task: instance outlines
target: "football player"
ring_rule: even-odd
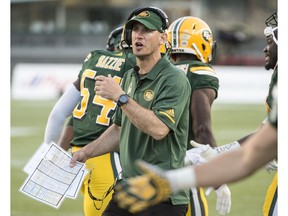
[[[206,22],[197,17],[187,16],[176,20],[168,27],[168,41],[170,42],[171,50],[171,59],[177,67],[184,71],[190,83],[192,90],[190,104],[190,121],[189,140],[196,140],[201,143],[210,143],[211,147],[216,147],[216,142],[212,131],[211,120],[211,111],[212,105],[217,96],[219,86],[219,82],[216,72],[211,65],[214,55],[216,47],[216,43],[213,39],[212,31]],[[208,207],[206,199],[202,188],[191,188],[190,193],[190,207],[186,216],[208,216]],[[229,213],[231,204],[231,194],[227,185],[224,185],[215,190],[217,198],[216,208],[220,215],[224,215]],[[186,155],[186,161],[189,161],[190,152],[188,151]],[[192,147],[189,143],[188,147]],[[220,208],[220,203],[223,206]]]
[[[95,77],[101,75],[113,77],[114,81],[120,84],[123,76],[126,71],[133,67],[135,60],[134,55],[121,51],[120,41],[123,27],[119,27],[111,32],[107,41],[107,50],[95,50],[89,53],[84,61],[77,80],[68,89],[58,101],[53,108],[49,116],[48,121],[46,126],[44,142],[47,143],[53,141],[59,144],[63,149],[67,150],[71,147],[73,153],[98,137],[108,128],[111,123],[111,119],[117,105],[116,103],[96,95],[94,91],[95,83]],[[96,158],[92,158],[86,161],[86,168],[91,171],[86,177],[81,188],[84,198],[83,204],[85,216],[100,216],[111,198],[112,193],[110,193],[113,188],[115,180],[121,177],[121,168],[118,157],[118,153],[112,152]],[[66,118],[71,115],[71,117],[61,137],[59,139]]]
[[[267,124],[269,114],[272,110],[272,90],[276,84],[278,79],[278,18],[277,11],[270,16],[265,20],[266,27],[264,30],[264,35],[266,36],[267,44],[263,51],[265,55],[265,69],[268,70],[272,69],[273,71],[270,82],[268,94],[265,105],[266,105],[267,116],[262,123],[259,128],[260,128]],[[277,211],[277,203],[278,197],[277,193],[278,189],[278,166],[276,160],[273,160],[265,165],[266,170],[270,172],[271,170],[276,172],[272,181],[268,189],[263,207],[263,215],[265,216],[272,215],[276,215],[272,212]],[[221,146],[215,148],[211,148],[206,145],[204,146],[193,141],[191,141],[191,144],[196,147],[199,147],[199,149],[194,149],[190,151],[194,150],[198,152],[202,149],[203,151],[201,155],[208,160],[215,157],[217,154],[239,148],[249,137],[254,134],[250,134],[232,143]]]
[[[111,31],[111,32],[108,37],[106,48],[106,50],[111,51],[115,51],[120,50],[122,49],[121,44],[122,38],[123,26],[119,26],[121,27],[118,27]]]

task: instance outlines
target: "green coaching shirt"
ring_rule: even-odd
[[[168,126],[171,130],[169,134],[161,140],[156,140],[150,136],[136,128],[133,124],[122,112],[121,108],[117,107],[115,115],[113,120],[116,125],[121,126],[120,145],[119,144],[120,154],[120,160],[123,171],[123,178],[133,177],[140,174],[134,163],[136,159],[141,159],[147,162],[158,166],[165,170],[180,168],[184,166],[184,159],[187,147],[188,132],[189,126],[189,108],[191,89],[188,81],[183,71],[177,68],[168,60],[167,56],[164,56],[147,75],[141,76],[133,69],[128,71],[123,78],[122,88],[130,97],[143,107],[152,110],[158,118]],[[171,197],[173,204],[188,204],[188,196],[185,190]]]

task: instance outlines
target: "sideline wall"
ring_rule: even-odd
[[[19,100],[48,100],[55,99],[61,95],[72,82],[76,80],[81,67],[79,64],[32,64],[22,63],[16,65],[13,71],[12,90],[12,99]],[[264,67],[244,66],[215,66],[220,82],[220,87],[218,97],[215,103],[240,103],[253,104],[264,103],[268,91],[270,79],[273,71],[266,71]]]

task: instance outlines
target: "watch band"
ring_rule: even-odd
[[[129,98],[129,97],[125,92],[123,95],[122,93],[119,97],[118,102],[117,100],[117,105],[120,107],[128,102]]]

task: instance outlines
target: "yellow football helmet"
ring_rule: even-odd
[[[164,53],[166,53],[166,49],[165,44],[162,44],[160,47],[160,53],[166,54]]]
[[[160,46],[160,53],[165,54],[167,54],[168,52],[168,55],[171,49],[170,43],[167,41],[165,43]]]
[[[185,16],[187,17],[182,17],[176,20],[169,26],[168,31],[168,40],[171,45],[171,51],[172,55],[178,53],[183,53],[192,54],[196,55],[199,60],[205,63],[211,62],[214,54],[214,50],[216,49],[216,44],[213,40],[212,32],[210,28],[204,21],[199,18],[190,16]]]

